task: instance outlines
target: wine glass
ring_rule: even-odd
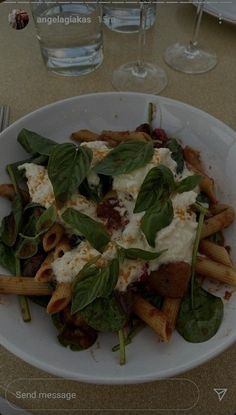
[[[138,58],[136,62],[130,62],[123,65],[114,70],[112,79],[112,83],[115,89],[149,93],[159,93],[166,87],[167,83],[167,78],[166,74],[164,70],[158,66],[143,60],[143,52],[145,44],[146,36],[146,22],[148,6],[149,1],[144,1],[140,0],[140,15],[139,38],[139,47]]]
[[[197,0],[197,10],[194,24],[192,37],[189,43],[186,44],[182,43],[177,43],[171,46],[166,50],[164,54],[164,58],[167,64],[171,67],[179,71],[190,74],[195,74],[204,73],[214,68],[217,63],[217,58],[215,52],[209,49],[198,48],[198,41],[200,25],[202,20],[203,9],[205,0]]]

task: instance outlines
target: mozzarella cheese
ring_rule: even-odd
[[[20,170],[25,170],[25,173],[27,180],[28,187],[32,202],[38,203],[42,206],[46,208],[50,207],[55,201],[52,184],[49,179],[47,171],[45,167],[31,163],[24,163],[17,168]]]
[[[58,282],[62,282],[67,283],[71,282],[78,274],[79,272],[84,266],[88,262],[100,255],[100,254],[96,249],[92,248],[88,242],[81,242],[78,246],[70,251],[66,252],[62,257],[55,260],[52,264],[52,268]]]
[[[197,191],[191,191],[171,196],[174,212],[174,217],[170,225],[159,231],[156,236],[155,248],[150,247],[140,227],[144,212],[133,214],[136,199],[141,186],[148,172],[155,166],[162,164],[170,168],[176,177],[176,163],[171,157],[170,149],[163,148],[154,150],[154,154],[150,163],[128,174],[122,174],[113,178],[113,187],[121,204],[114,208],[119,211],[121,216],[127,215],[128,222],[123,229],[112,232],[111,241],[102,255],[87,242],[82,242],[79,246],[68,252],[62,258],[56,259],[53,263],[53,271],[58,282],[71,282],[86,263],[96,256],[101,255],[97,266],[103,266],[117,255],[117,244],[126,248],[137,248],[154,252],[162,250],[166,250],[160,257],[148,263],[148,270],[145,260],[125,260],[120,266],[120,271],[116,289],[120,291],[125,291],[128,285],[138,280],[142,275],[145,268],[148,273],[157,269],[161,264],[180,261],[191,262],[193,245],[197,226],[195,214],[189,210],[189,206],[196,201]],[[45,167],[25,162],[19,169],[25,169],[31,200],[38,203],[47,208],[55,201],[52,185],[50,181]],[[58,213],[59,219],[66,208],[71,207],[89,216],[97,221],[102,221],[96,215],[96,204],[88,200],[81,195],[77,194],[72,197]],[[104,142],[96,141],[89,143],[80,144],[93,150],[93,164],[101,160],[111,151]],[[88,176],[89,184],[95,186],[99,185],[99,178],[94,172],[90,172]],[[182,174],[178,176],[179,180],[192,174],[186,167]]]

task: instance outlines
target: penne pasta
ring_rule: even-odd
[[[43,239],[43,247],[45,252],[48,252],[52,250],[57,246],[63,235],[65,231],[61,224],[56,223],[44,234]]]
[[[89,142],[98,140],[107,142],[112,147],[116,147],[119,143],[124,142],[128,140],[132,140],[151,141],[152,139],[147,133],[138,131],[113,131],[105,130],[100,134],[95,133],[89,130],[83,129],[76,132],[72,133],[72,139],[76,140],[77,141]]]
[[[54,253],[52,252],[49,254],[48,254],[46,258],[43,263],[42,263],[35,276],[35,280],[38,281],[48,282],[52,280],[53,276],[53,272],[52,265],[51,265],[54,260]]]
[[[140,296],[136,294],[134,296],[133,309],[134,313],[142,320],[152,328],[158,335],[162,341],[168,341],[170,333],[170,331],[168,327],[168,323],[166,315],[164,312],[156,308]]]
[[[60,258],[67,252],[71,249],[71,247],[68,239],[69,238],[63,237],[59,242],[55,248],[54,253],[54,259]]]
[[[208,176],[203,174],[201,182],[199,184],[200,190],[206,194],[209,198],[212,203],[215,204],[217,201],[215,193],[214,182],[214,180]]]
[[[117,145],[122,142],[124,142],[130,140],[147,141],[145,142],[152,141],[152,140],[150,136],[147,133],[138,131],[108,131],[104,130],[99,137],[99,139],[103,141],[107,141],[109,143],[114,143]]]
[[[53,314],[58,312],[62,310],[70,303],[72,295],[72,291],[71,284],[67,283],[59,283],[56,288],[52,295],[52,296],[47,306],[47,311],[49,314]]]
[[[175,298],[165,297],[163,303],[162,307],[162,311],[166,314],[168,325],[169,329],[170,328],[172,332],[175,328],[178,315],[182,299],[183,298]]]
[[[214,205],[217,201],[215,193],[214,184],[214,180],[211,178],[206,174],[200,158],[200,153],[196,150],[190,147],[191,146],[186,146],[183,151],[184,153],[184,157],[191,170],[192,170],[196,173],[202,175],[202,179],[199,185],[201,191],[205,193],[209,198]]]
[[[13,184],[1,184],[0,187],[0,196],[6,198],[11,201],[13,201],[15,194],[16,194],[15,189]]]
[[[197,259],[196,264],[196,272],[206,277],[208,277],[219,281],[223,283],[225,283],[236,286],[236,272],[233,268],[216,262],[209,259],[205,257],[200,257],[200,255]]]
[[[99,140],[99,134],[98,134],[86,129],[82,129],[76,132],[72,133],[71,138],[77,141],[89,142]]]
[[[233,222],[235,215],[234,211],[232,207],[228,207],[227,209],[220,213],[206,220],[203,226],[202,232],[201,235],[201,239],[204,239],[213,234],[227,227]]]
[[[229,254],[225,247],[216,244],[210,241],[206,240],[202,240],[199,245],[199,252],[214,260],[215,261],[230,267],[232,267],[232,262],[230,258]]]
[[[48,295],[52,294],[52,287],[48,284],[44,282],[37,282],[34,278],[28,277],[12,277],[0,275],[0,294],[11,294],[24,295],[37,296]]]
[[[200,172],[205,174],[200,157],[200,152],[196,150],[189,146],[185,146],[183,150],[184,158],[188,164],[189,164],[193,167],[192,168],[197,170]]]

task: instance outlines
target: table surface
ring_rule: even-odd
[[[61,99],[86,93],[112,90],[111,79],[113,69],[120,64],[135,58],[137,49],[137,34],[128,35],[113,33],[106,29],[104,35],[105,54],[103,66],[88,76],[72,78],[58,77],[47,72],[41,59],[40,52],[32,20],[24,30],[16,31],[9,27],[7,17],[13,6],[2,2],[0,6],[0,103],[11,105],[11,122],[36,109],[47,104]],[[215,49],[218,57],[217,67],[209,73],[191,76],[175,72],[164,64],[162,57],[163,52],[168,45],[180,40],[188,40],[192,27],[195,10],[191,4],[158,4],[158,16],[156,24],[147,34],[146,58],[163,66],[168,74],[169,82],[162,95],[188,103],[210,113],[236,129],[236,26],[225,23],[220,23],[218,19],[204,14],[200,35],[201,43]],[[143,414],[154,412],[174,414],[180,413],[174,410],[158,411],[169,407],[163,399],[158,401],[158,394],[160,390],[173,404],[173,408],[181,408],[182,397],[185,393],[184,386],[170,388],[169,380],[144,384],[123,386],[89,385],[73,381],[61,380],[64,393],[73,390],[77,394],[75,399],[61,401],[59,413],[101,413],[97,410],[103,408],[102,412],[110,414],[120,412],[124,401],[123,413],[130,414],[138,413]],[[236,347],[232,346],[222,354],[205,364],[180,376],[195,383],[199,389],[200,399],[195,407],[183,412],[193,415],[201,414],[208,415],[236,415],[235,365]],[[54,391],[58,382],[50,375],[27,364],[4,349],[0,347],[0,390],[3,397],[10,382],[23,377],[32,379],[41,378],[36,387],[42,392]],[[36,399],[26,399],[14,397],[10,387],[6,398],[29,411],[36,413],[51,414],[55,404],[52,399],[41,399],[40,405],[44,412],[37,411],[39,403]],[[223,400],[219,401],[213,388],[227,388],[228,390]],[[140,410],[132,410],[134,401]],[[8,413],[4,408],[0,408],[3,414]],[[29,10],[29,5],[24,5],[24,9]]]

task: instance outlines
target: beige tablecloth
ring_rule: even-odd
[[[137,49],[137,34],[123,35],[105,30],[105,57],[103,65],[95,72],[87,76],[79,78],[64,78],[48,74],[42,62],[32,20],[24,30],[16,31],[8,26],[7,17],[10,10],[16,6],[3,3],[0,6],[0,102],[11,106],[11,122],[48,103],[75,95],[91,92],[112,90],[111,77],[113,69],[120,64],[135,58]],[[159,62],[166,70],[170,81],[163,95],[188,103],[212,114],[236,129],[236,26],[225,23],[220,24],[218,19],[205,15],[201,30],[201,41],[216,51],[219,61],[217,67],[209,73],[194,76],[177,73],[166,66],[162,59],[162,53],[168,45],[178,40],[187,40],[191,31],[195,8],[189,4],[164,4],[158,6],[158,18],[155,27],[148,32],[147,39],[146,57],[154,62]],[[170,402],[175,409],[182,408],[188,394],[187,384],[179,384],[179,388],[167,381],[127,386],[112,386],[90,385],[63,380],[58,390],[76,392],[76,399],[60,401],[60,413],[98,413],[96,409],[103,409],[100,413],[120,413],[120,407],[127,414],[161,413],[158,409],[170,408],[166,401]],[[236,411],[235,364],[236,348],[233,346],[218,357],[203,365],[180,376],[195,383],[199,389],[200,397],[195,407],[184,412],[193,415],[234,415]],[[2,397],[9,382],[22,377],[31,379],[36,378],[44,378],[36,386],[42,392],[56,391],[58,383],[51,375],[34,368],[1,348],[0,361],[1,372],[0,383]],[[52,414],[51,409],[59,407],[52,399],[44,400],[18,398],[9,392],[7,398],[30,411],[41,406],[44,410],[44,414]],[[218,400],[213,388],[229,388],[222,401]],[[179,412],[169,410],[162,413],[174,414]],[[28,5],[23,6],[28,11]]]

